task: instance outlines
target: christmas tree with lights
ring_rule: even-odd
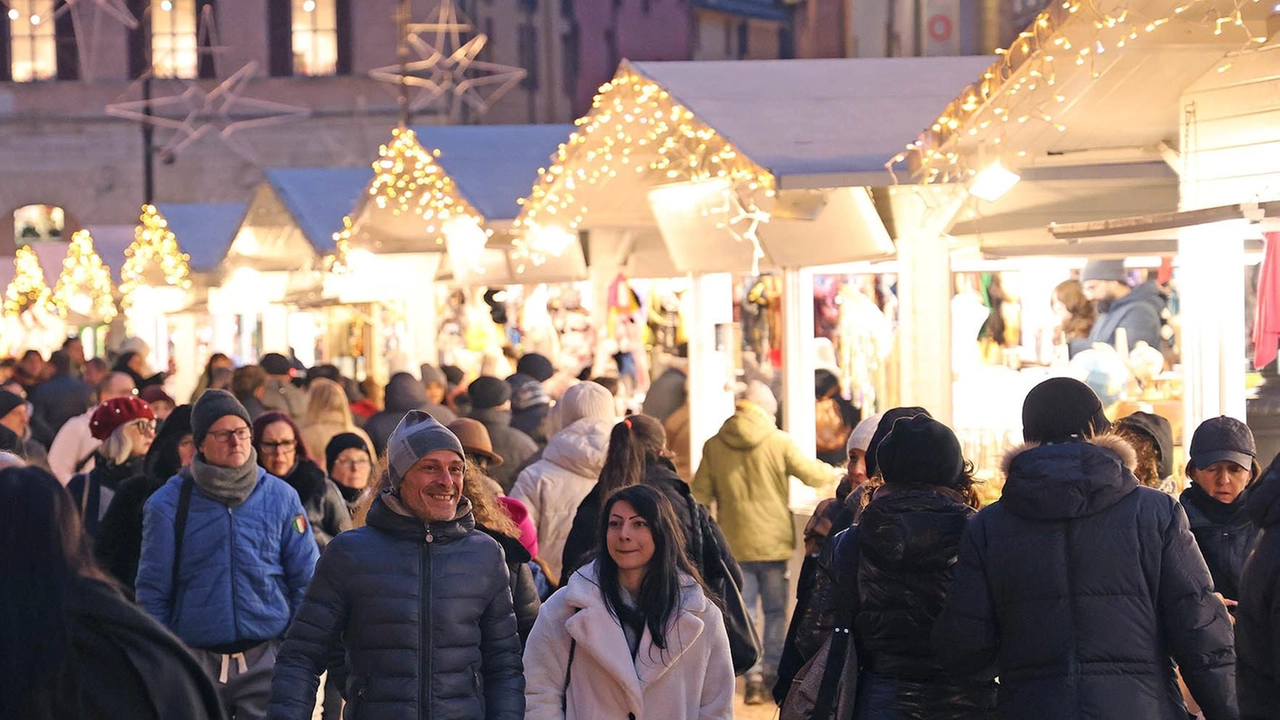
[[[49,312],[54,312],[50,290],[44,279],[44,275],[37,256],[29,246],[24,246],[17,249],[14,260],[15,274],[5,293],[4,304],[5,315],[15,316],[20,315],[29,310],[43,309]]]
[[[108,323],[117,315],[110,272],[95,250],[90,234],[83,229],[73,234],[68,252],[63,262],[63,268],[53,292],[53,301],[60,315],[65,318],[72,313],[96,323]]]

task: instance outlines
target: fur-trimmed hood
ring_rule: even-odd
[[[1136,453],[1128,443],[1114,434],[1103,434],[1086,441],[1049,444],[1025,443],[1008,451],[1001,465],[1007,479],[1000,502],[1016,515],[1030,519],[1057,520],[1088,516],[1113,505],[1139,487],[1133,471],[1136,466]]]

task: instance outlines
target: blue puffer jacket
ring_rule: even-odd
[[[1171,496],[1139,485],[1127,466],[1135,464],[1133,448],[1109,435],[1086,442],[1073,442],[1018,449],[1006,459],[1006,483],[1001,500],[978,513],[967,526],[945,608],[934,626],[933,644],[945,665],[962,670],[996,664],[1000,680],[997,716],[1004,719],[1073,720],[1184,720],[1187,716],[1174,674],[1174,661],[1207,720],[1237,719],[1233,633],[1223,604],[1213,596],[1209,573],[1189,530],[1185,513]]]
[[[177,593],[172,586],[176,512],[183,476],[174,476],[148,499],[144,509],[142,550],[135,589],[138,603],[192,648],[208,649],[242,645],[282,637],[310,582],[319,553],[296,490],[258,467],[258,484],[242,505],[232,508],[207,496],[197,487],[193,489],[183,544]]]
[[[315,579],[276,659],[269,716],[273,720],[310,720],[319,676],[326,669],[332,649],[345,648],[347,718],[390,720],[520,720],[524,715],[524,682],[521,648],[503,551],[495,539],[475,530],[468,500],[461,504],[455,520],[428,524],[392,510],[382,494],[372,504],[365,527],[340,534],[329,543],[317,569]]]

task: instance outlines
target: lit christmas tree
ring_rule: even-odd
[[[96,252],[90,235],[86,230],[80,230],[73,234],[68,252],[63,262],[63,268],[53,292],[53,302],[64,319],[71,311],[96,323],[108,323],[118,314],[113,299],[113,290],[110,272]]]
[[[135,229],[135,240],[125,251],[126,258],[122,267],[120,289],[122,297],[122,306],[127,309],[131,305],[134,289],[148,284],[146,278],[147,270],[157,265],[165,284],[183,289],[190,288],[188,256],[180,251],[175,235],[168,227],[167,222],[154,205],[143,205],[139,226]]]
[[[29,310],[42,309],[50,313],[54,312],[50,290],[44,279],[44,275],[37,256],[29,246],[24,246],[17,249],[14,260],[15,266],[15,274],[5,293],[4,310],[6,315],[17,316]]]

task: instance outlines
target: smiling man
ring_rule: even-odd
[[[319,675],[326,670],[334,649],[341,648],[346,659],[348,718],[448,718],[452,720],[516,720],[524,716],[524,684],[521,651],[503,552],[496,541],[475,529],[470,500],[463,496],[464,450],[457,437],[424,411],[409,411],[387,440],[388,487],[374,499],[364,527],[338,535],[328,545],[279,656],[272,687],[270,717],[274,720],[311,719]]]

